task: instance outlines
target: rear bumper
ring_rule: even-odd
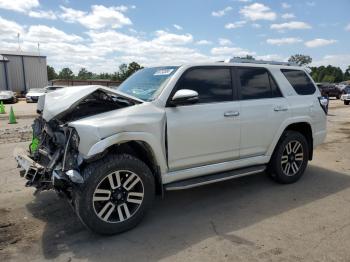
[[[325,140],[327,135],[327,131],[326,130],[322,130],[322,131],[317,132],[313,134],[313,147],[315,148],[319,145],[323,143]]]

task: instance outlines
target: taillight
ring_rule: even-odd
[[[327,97],[320,96],[322,97],[318,97],[319,102],[321,107],[326,114],[327,116],[328,112],[328,109],[329,101]]]

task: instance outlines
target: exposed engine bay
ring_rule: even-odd
[[[23,168],[23,162],[33,162],[29,164],[24,164],[27,168],[20,173],[28,180],[25,186],[32,186],[36,188],[38,192],[45,190],[54,189],[60,193],[62,193],[69,198],[72,198],[72,190],[76,185],[84,182],[83,178],[80,174],[84,164],[83,158],[79,153],[78,149],[79,145],[79,136],[76,130],[68,125],[69,122],[73,121],[94,115],[134,105],[140,102],[125,97],[108,93],[98,89],[76,103],[66,111],[62,112],[47,122],[43,117],[43,112],[39,110],[39,115],[32,124],[33,134],[32,142],[29,147],[29,156],[25,157],[16,157],[17,161]]]

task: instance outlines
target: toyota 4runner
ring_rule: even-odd
[[[296,182],[303,174],[309,161],[313,156],[313,149],[324,141],[326,134],[327,99],[323,98],[308,74],[303,68],[284,63],[274,63],[242,60],[226,62],[145,68],[130,76],[117,90],[99,86],[70,87],[47,94],[39,99],[38,116],[33,123],[33,139],[28,151],[16,149],[14,153],[23,177],[28,180],[26,186],[35,186],[37,191],[53,189],[60,195],[68,199],[82,222],[92,231],[103,234],[113,234],[130,229],[138,224],[151,204],[156,194],[163,195],[164,191],[185,189],[253,174],[266,172],[277,182],[286,184]]]

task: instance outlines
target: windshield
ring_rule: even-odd
[[[146,68],[138,71],[128,78],[121,84],[117,90],[145,101],[150,101],[154,99],[158,95],[170,78],[176,71],[179,67],[170,66],[165,67],[160,67]]]

